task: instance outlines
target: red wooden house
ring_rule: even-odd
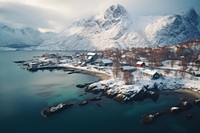
[[[139,61],[136,63],[136,67],[145,67],[145,63],[143,61]]]

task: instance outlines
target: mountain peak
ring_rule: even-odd
[[[197,14],[194,8],[192,7],[187,11],[186,11],[188,14],[193,15],[197,15]]]
[[[119,48],[123,49],[135,47],[151,47],[171,45],[178,43],[195,39],[200,37],[200,24],[199,26],[200,21],[199,17],[194,9],[192,8],[186,12],[179,13],[165,16],[153,17],[142,17],[130,18],[128,13],[124,7],[120,5],[112,5],[104,12],[92,17],[88,19],[84,19],[79,21],[74,25],[65,29],[64,32],[51,39],[47,40],[36,49],[45,50],[102,50],[112,48]],[[139,31],[135,30],[135,27],[143,27]],[[68,34],[62,34],[64,33],[70,33]]]
[[[192,24],[194,25],[198,25],[199,22],[198,21],[199,16],[198,15],[193,7],[191,8],[187,11],[183,13],[185,14],[182,16]]]
[[[117,4],[118,5],[113,5],[108,8],[105,12],[104,15],[104,19],[113,18],[119,18],[125,16],[127,16],[127,12],[125,8],[121,5]]]

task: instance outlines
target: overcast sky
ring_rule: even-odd
[[[166,15],[182,11],[187,10],[192,7],[196,10],[199,15],[200,13],[200,0],[0,0],[0,22],[5,22],[11,24],[19,26],[27,26],[31,27],[36,28],[42,31],[53,31],[57,32],[62,31],[63,27],[67,26],[75,20],[79,18],[83,18],[92,15],[96,14],[105,10],[111,5],[116,4],[120,4],[124,6],[130,14],[141,15]]]

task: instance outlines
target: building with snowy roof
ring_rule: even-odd
[[[86,63],[92,63],[96,61],[98,57],[97,53],[93,53],[89,52],[90,53],[87,53]]]
[[[112,60],[108,59],[102,59],[99,63],[100,66],[112,66],[113,64]]]
[[[137,61],[136,66],[137,67],[145,67],[145,63],[142,61]]]
[[[155,70],[152,70],[146,69],[142,71],[143,74],[149,77],[153,80],[159,79],[160,78],[160,74]]]

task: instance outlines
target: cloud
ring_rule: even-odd
[[[46,30],[59,31],[65,26],[71,23],[76,19],[90,16],[90,15],[98,13],[100,11],[104,10],[107,5],[111,5],[113,0],[107,0],[106,2],[90,0],[81,1],[79,0],[31,0],[33,1],[27,0],[0,0],[0,17],[1,21],[7,21],[11,23],[12,24],[18,24],[33,27],[39,29]],[[121,1],[122,0],[117,0],[113,3],[117,3]]]
[[[190,8],[190,7],[194,7],[200,15],[200,10],[198,7],[200,4],[200,0],[141,0],[0,0],[0,17],[1,21],[9,22],[15,24],[19,24],[36,28],[41,30],[45,30],[60,31],[63,27],[68,25],[74,21],[75,19],[88,17],[92,15],[96,14],[105,10],[111,5],[116,4],[120,4],[124,6],[130,14],[143,15],[158,15],[169,14],[174,13],[181,10],[186,10]]]
[[[61,15],[60,14],[47,9],[31,6],[23,4],[13,3],[5,3],[0,5],[0,18],[5,21],[5,20],[9,20],[11,24],[19,24],[36,28],[41,28],[39,27],[46,29],[54,29],[58,30],[60,29],[56,29],[55,24],[53,26],[51,22],[64,24],[67,19],[68,18],[65,18]]]

